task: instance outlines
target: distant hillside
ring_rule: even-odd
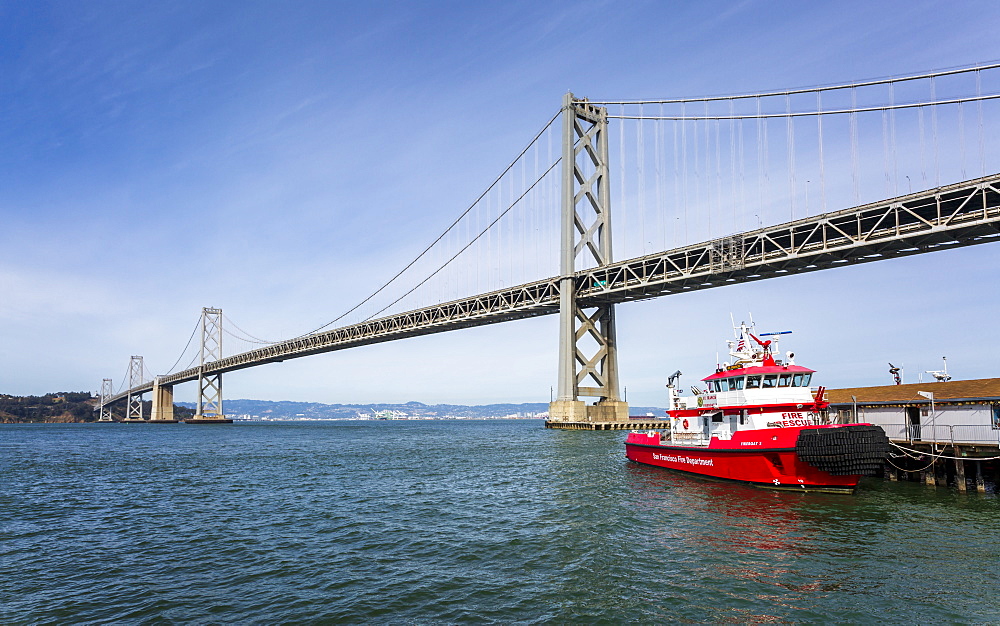
[[[88,392],[60,392],[37,396],[28,396],[24,397],[0,394],[0,423],[29,423],[33,422],[50,423],[61,423],[93,421],[98,418],[93,409],[98,400]]]
[[[223,401],[223,409],[227,415],[246,415],[266,419],[353,419],[362,414],[370,415],[383,411],[395,411],[404,413],[411,417],[446,419],[450,418],[493,419],[514,416],[529,417],[548,411],[548,403],[497,404],[479,405],[460,405],[444,404],[428,405],[418,402],[409,402],[401,404],[331,404],[285,401],[271,401],[236,399]],[[664,409],[656,407],[630,407],[631,415],[644,415],[648,412],[658,416],[664,416]],[[194,403],[177,403],[182,406],[195,407]]]
[[[100,418],[97,408],[99,399],[88,392],[57,392],[39,396],[17,396],[0,394],[0,423],[74,423],[93,422]],[[194,416],[194,410],[175,405],[175,419],[182,419]],[[112,415],[115,420],[123,417],[124,403],[120,402],[114,407]],[[144,401],[143,406],[143,416],[148,420],[151,414],[152,406],[151,401]]]
[[[400,404],[329,404],[287,401],[236,400],[224,400],[223,407],[227,415],[246,415],[262,419],[283,420],[308,419],[354,419],[363,414],[374,416],[375,412],[391,411],[413,418],[435,418],[496,419],[510,417],[532,418],[548,411],[548,403],[495,404],[479,405],[426,404],[415,402]],[[0,423],[66,423],[95,421],[100,417],[95,409],[99,400],[89,392],[61,392],[37,396],[16,396],[0,394]],[[183,419],[194,415],[195,403],[175,402],[175,419]],[[632,415],[664,415],[664,409],[655,407],[633,407],[629,408]],[[123,416],[124,406],[120,401],[114,411],[113,417],[120,420]],[[151,402],[146,400],[143,404],[143,416],[148,420],[151,413]]]

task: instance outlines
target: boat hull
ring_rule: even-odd
[[[648,465],[718,479],[736,481],[774,489],[805,491],[852,492],[863,476],[876,474],[888,452],[888,440],[880,428],[866,424],[763,429],[739,431],[730,439],[722,440],[714,437],[708,445],[686,445],[671,441],[661,441],[661,432],[631,433],[626,440],[626,455],[629,460]]]
[[[766,449],[749,451],[733,450],[715,450],[682,446],[636,444],[626,443],[626,457],[633,462],[711,478],[745,483],[760,487],[785,490],[852,493],[860,480],[860,475],[835,476],[817,469],[799,459],[795,449]]]

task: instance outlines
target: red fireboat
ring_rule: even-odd
[[[774,489],[852,493],[862,477],[878,475],[889,452],[889,441],[881,427],[869,424],[826,424],[822,412],[830,404],[823,399],[825,387],[809,387],[814,370],[795,365],[790,351],[784,359],[774,359],[778,336],[789,332],[754,334],[752,324],[733,325],[736,339],[728,342],[732,363],[718,365],[715,373],[703,379],[707,389],[692,388],[693,396],[681,397],[678,391],[680,371],[669,377],[668,429],[629,433],[626,442],[626,458],[635,462],[720,479],[731,480]]]

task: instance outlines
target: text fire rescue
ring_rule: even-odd
[[[797,412],[790,413],[781,413],[782,420],[776,422],[768,423],[768,427],[786,427],[807,426],[816,425],[810,414],[808,416]]]

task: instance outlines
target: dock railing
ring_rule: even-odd
[[[876,424],[882,427],[889,439],[895,441],[905,441],[911,443],[933,443],[949,445],[995,445],[1000,446],[1000,430],[988,424],[933,425],[925,424]]]

